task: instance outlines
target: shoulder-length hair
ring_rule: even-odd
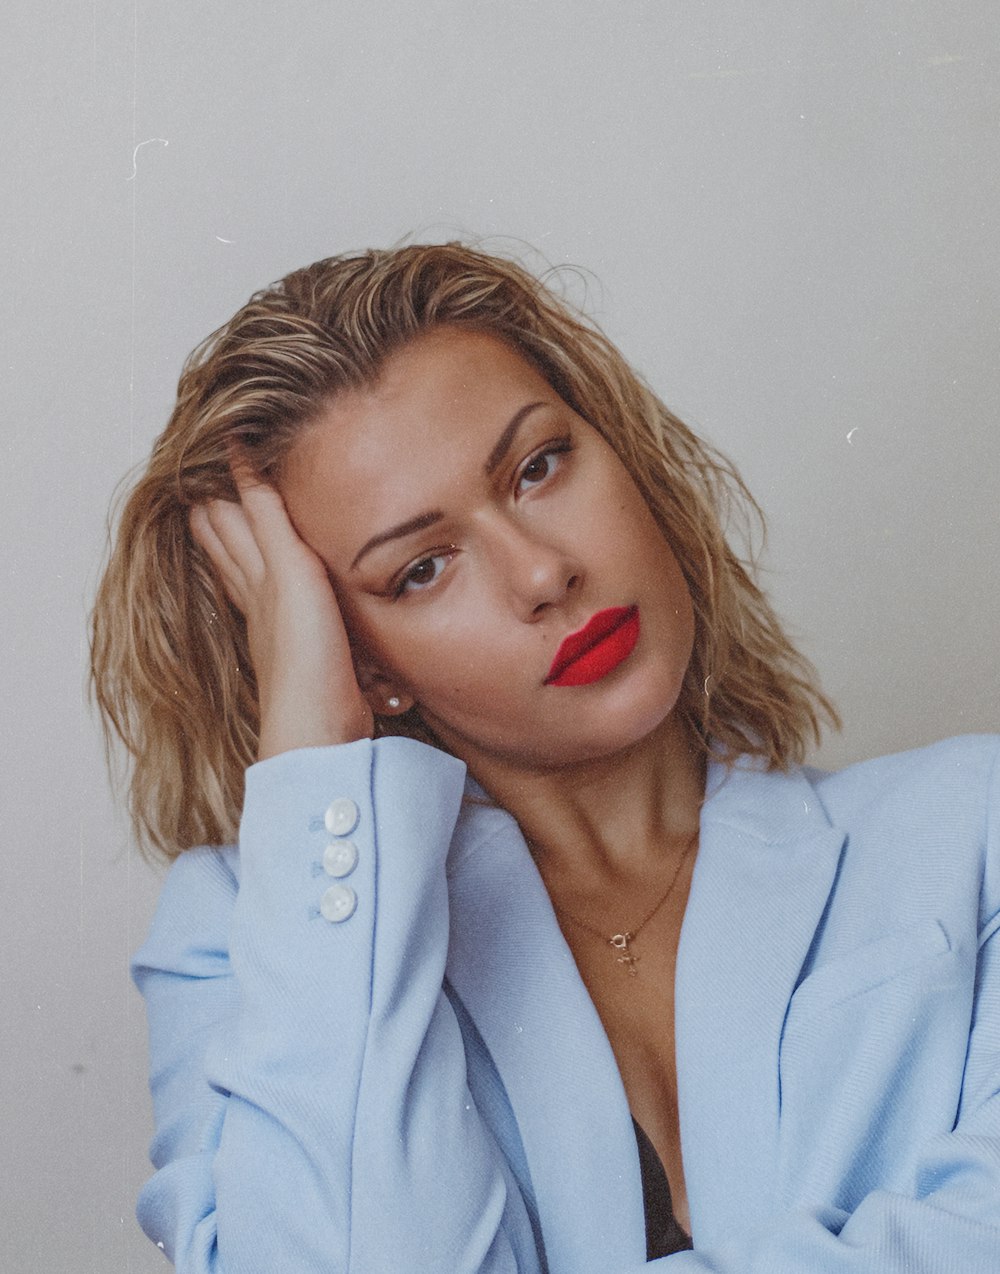
[[[117,735],[131,759],[130,809],[139,841],[172,856],[191,845],[233,840],[242,803],[244,769],[256,759],[259,707],[244,622],[188,528],[189,511],[198,501],[236,497],[228,462],[237,441],[260,476],[273,480],[297,435],[339,391],[373,385],[391,354],[433,326],[450,325],[490,333],[519,351],[574,410],[603,435],[632,475],[679,561],[693,598],[696,629],[693,654],[676,709],[702,747],[728,763],[747,753],[778,769],[798,761],[819,738],[822,721],[838,725],[835,709],[817,687],[814,670],[791,643],[744,560],[727,544],[726,529],[734,514],[764,526],[760,511],[733,466],[670,412],[594,325],[520,265],[453,243],[378,250],[320,260],[261,291],[192,353],[180,379],[176,406],[145,470],[127,494],[92,616],[92,679],[110,750]],[[382,728],[422,735],[414,713],[382,723]]]

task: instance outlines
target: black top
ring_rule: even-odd
[[[642,1183],[646,1237],[646,1257],[647,1261],[692,1248],[691,1238],[679,1224],[673,1212],[672,1201],[667,1175],[654,1147],[642,1128],[633,1118],[639,1156]]]

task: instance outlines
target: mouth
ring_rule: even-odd
[[[577,686],[589,684],[601,679],[621,664],[632,651],[638,639],[640,628],[638,607],[634,605],[626,607],[614,607],[597,612],[582,628],[566,637],[557,652],[543,684],[560,686]]]

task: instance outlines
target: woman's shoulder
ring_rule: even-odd
[[[850,814],[886,810],[898,816],[949,818],[960,816],[984,818],[991,800],[996,801],[1000,760],[1000,734],[979,734],[948,738],[923,747],[861,761],[833,773],[807,768],[804,772],[834,822]]]
[[[841,865],[841,892],[854,896],[860,909],[865,899],[878,898],[886,913],[915,914],[926,908],[930,911],[975,914],[979,928],[991,922],[1000,907],[1000,735],[954,737],[922,748],[865,761],[835,773],[808,776],[831,824],[845,833],[845,850]]]

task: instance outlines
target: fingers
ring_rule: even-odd
[[[301,552],[302,544],[291,522],[281,495],[275,488],[254,475],[240,453],[234,451],[231,467],[245,518],[263,560],[269,566],[273,567],[290,553]]]
[[[324,564],[298,536],[279,492],[253,472],[244,455],[234,445],[230,461],[239,502],[216,498],[192,509],[189,518],[191,532],[217,570],[229,596],[247,618],[256,603],[268,604],[276,586],[290,595],[300,589],[328,592],[330,585]],[[271,592],[264,587],[269,579]]]
[[[323,560],[297,535],[279,492],[254,474],[236,448],[230,462],[239,500],[211,500],[190,510],[190,532],[215,569],[230,600],[242,611],[246,624],[249,653],[256,679],[260,711],[259,758],[294,748],[344,742],[372,735],[373,715],[359,687],[343,618]]]
[[[245,614],[254,588],[263,574],[264,566],[263,558],[248,519],[241,506],[227,500],[214,500],[203,505],[193,506],[189,516],[189,523],[192,534],[218,572],[228,596]]]

